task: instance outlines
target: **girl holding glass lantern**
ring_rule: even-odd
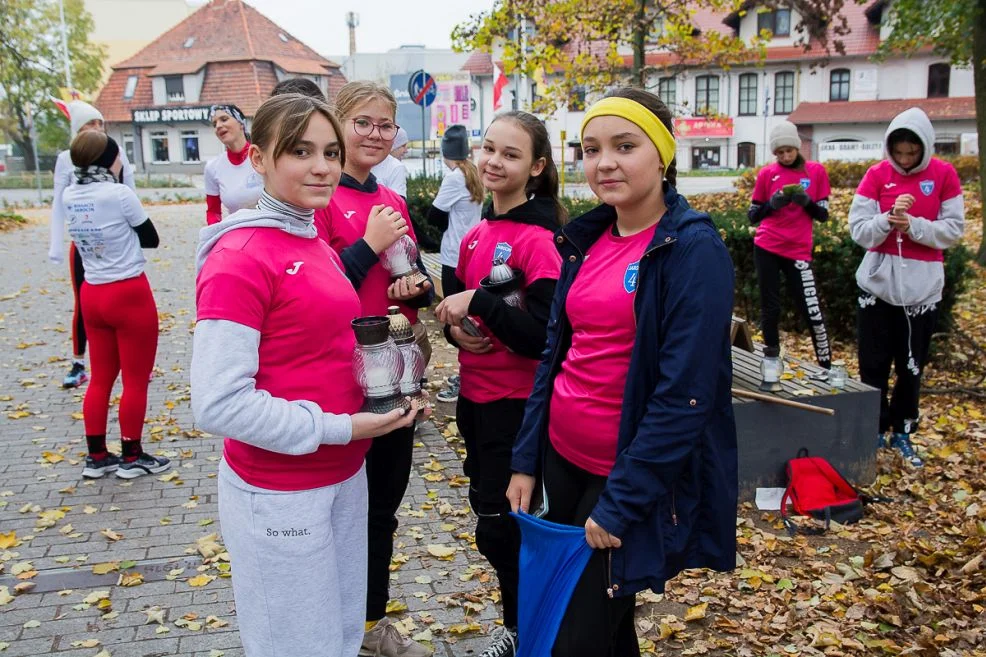
[[[358,296],[343,273],[341,259],[316,235],[312,209],[325,207],[337,186],[346,154],[340,126],[325,103],[296,93],[269,98],[257,111],[249,160],[265,184],[256,209],[244,209],[201,231],[197,260],[197,315],[191,371],[193,411],[199,428],[226,437],[219,472],[219,507],[224,540],[236,565],[233,584],[242,641],[247,657],[357,655],[363,638],[362,601],[366,595],[367,495],[364,456],[372,438],[412,426],[419,403],[384,414],[362,413],[363,392],[353,377],[354,334],[349,324],[362,313]],[[268,565],[272,561],[293,565],[273,576]]]
[[[495,568],[501,588],[504,620],[482,657],[512,656],[516,650],[519,538],[505,495],[511,474],[511,452],[534,381],[534,373],[544,348],[549,312],[561,262],[552,237],[568,216],[558,200],[558,175],[553,162],[549,137],[542,121],[527,112],[513,111],[498,115],[485,134],[478,162],[481,180],[493,197],[480,223],[467,232],[461,242],[456,270],[436,311],[450,343],[459,349],[460,387],[456,413],[457,423],[466,445],[465,473],[470,477],[470,504],[477,515],[476,542],[479,550]],[[462,147],[443,142],[453,153]]]
[[[556,657],[639,656],[633,616],[635,593],[648,588],[663,593],[665,582],[684,568],[732,569],[736,562],[737,446],[730,391],[732,369],[729,334],[733,299],[733,265],[709,215],[694,211],[675,189],[676,167],[671,111],[654,95],[637,89],[621,89],[588,108],[581,131],[587,182],[604,204],[571,222],[555,234],[563,265],[553,303],[547,343],[514,450],[508,497],[513,510],[529,511],[537,474],[542,479],[548,506],[546,520],[585,528],[585,541],[595,549],[570,598],[552,653]]]
[[[776,371],[764,378],[773,380],[779,377],[780,359],[779,325],[781,310],[780,278],[781,272],[809,329],[818,364],[827,370],[831,368],[831,348],[822,314],[817,285],[811,268],[814,221],[826,221],[828,217],[829,180],[825,169],[820,163],[808,161],[800,154],[801,142],[796,125],[784,120],[770,132],[770,147],[777,161],[765,166],[758,173],[748,213],[749,220],[757,225],[754,250],[761,304],[761,328],[765,345],[766,367]]]
[[[399,127],[395,122],[397,103],[389,88],[372,82],[349,82],[337,93],[335,108],[342,127],[347,156],[339,186],[327,208],[316,212],[315,220],[319,235],[340,255],[346,274],[359,294],[364,316],[387,315],[388,306],[396,304],[409,322],[427,363],[430,351],[425,328],[418,320],[418,309],[428,306],[432,298],[431,285],[417,252],[406,203],[396,192],[378,184],[371,170],[388,156]],[[369,497],[369,553],[365,653],[422,657],[431,653],[426,647],[404,641],[384,616],[389,598],[390,564],[393,551],[393,536],[398,524],[396,513],[407,487],[411,471],[414,428],[410,425],[373,444],[366,456]]]

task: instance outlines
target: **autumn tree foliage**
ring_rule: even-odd
[[[30,136],[31,108],[35,120],[45,125],[64,124],[66,141],[68,133],[67,122],[57,118],[58,111],[48,99],[58,95],[59,88],[66,86],[58,0],[1,0],[0,5],[0,74],[0,133],[18,145],[24,155],[28,171],[34,168]],[[99,86],[105,49],[89,42],[89,35],[93,28],[92,16],[86,11],[82,0],[64,0],[68,48],[72,69],[73,86],[81,92],[92,92]]]

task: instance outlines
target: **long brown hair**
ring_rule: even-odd
[[[296,93],[288,93],[269,98],[257,110],[252,126],[252,143],[264,151],[271,149],[274,161],[301,140],[313,115],[319,113],[329,121],[335,131],[340,151],[340,163],[345,166],[345,145],[343,132],[339,122],[327,104],[319,99]]]
[[[559,176],[553,160],[552,150],[547,130],[543,122],[532,114],[517,110],[513,110],[497,115],[492,122],[500,120],[508,120],[512,121],[522,128],[529,136],[532,142],[533,161],[544,158],[545,166],[539,175],[530,177],[525,188],[525,193],[529,196],[552,198],[556,207],[557,219],[560,226],[568,222],[568,212],[559,199]]]
[[[99,130],[86,130],[78,133],[71,143],[70,148],[70,155],[73,165],[77,167],[87,167],[93,164],[103,153],[107,146],[109,139],[105,133]]]
[[[658,96],[642,90],[630,87],[624,87],[609,92],[606,97],[625,98],[636,102],[648,109],[663,123],[670,133],[674,135],[673,115],[668,107]],[[665,178],[671,186],[676,186],[676,157],[665,165]]]
[[[485,197],[485,190],[482,184],[478,170],[475,164],[470,160],[450,160],[449,162],[452,167],[458,168],[462,172],[465,179],[466,187],[472,201],[476,203],[482,203]]]

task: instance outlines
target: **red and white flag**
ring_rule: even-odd
[[[496,110],[500,108],[502,103],[502,95],[503,89],[508,85],[508,78],[503,72],[499,64],[494,61],[493,68],[493,109]]]
[[[52,96],[50,99],[56,106],[65,116],[67,119],[71,120],[71,118],[67,103],[60,99]]]

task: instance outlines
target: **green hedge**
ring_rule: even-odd
[[[830,221],[815,225],[813,259],[812,266],[819,292],[826,325],[830,335],[841,340],[855,340],[858,289],[855,279],[855,272],[865,253],[864,249],[853,241],[844,222]],[[735,271],[735,312],[756,324],[759,319],[759,294],[753,255],[754,230],[742,209],[715,213],[713,216],[733,260]],[[966,246],[960,245],[945,251],[945,284],[940,312],[939,330],[948,330],[952,325],[952,312],[956,299],[966,288],[974,276],[970,264],[974,255]],[[786,299],[783,303],[782,327],[786,330],[806,330],[795,311],[794,304]]]

